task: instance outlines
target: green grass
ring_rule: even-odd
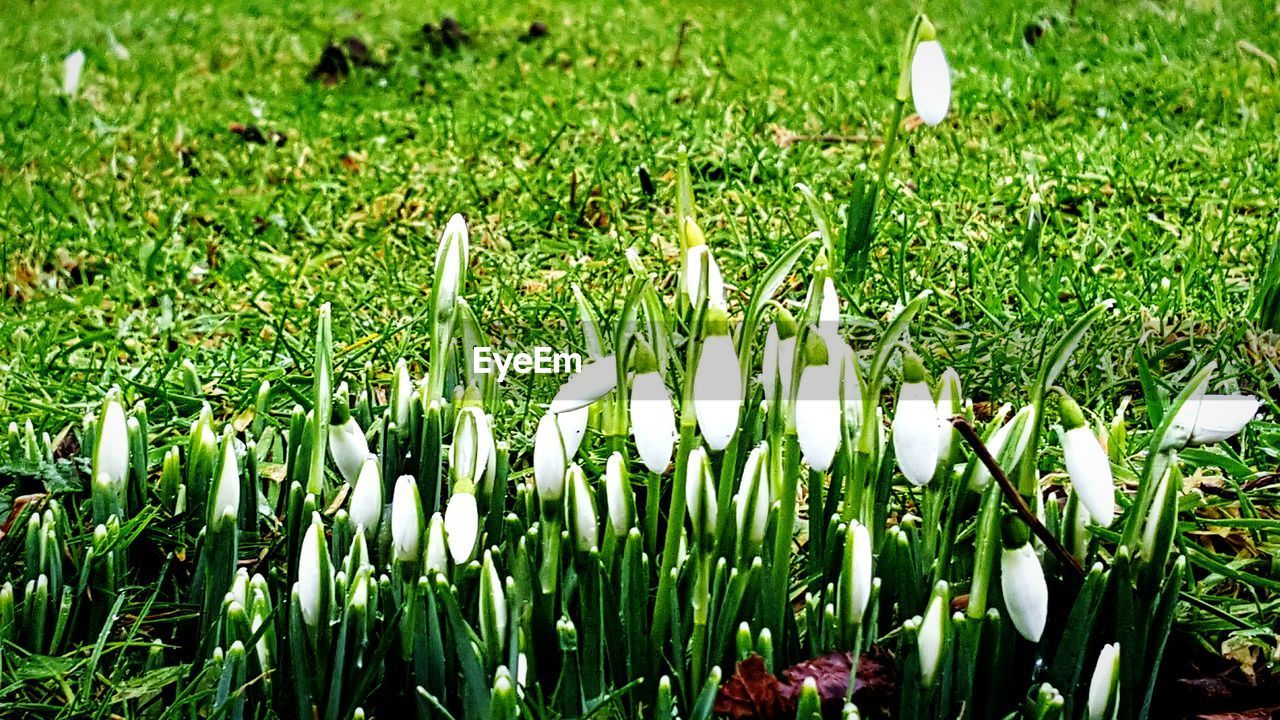
[[[914,9],[906,2],[810,4],[765,0],[748,4],[471,3],[458,7],[391,2],[350,3],[338,12],[313,4],[236,0],[219,3],[12,1],[0,13],[0,279],[0,417],[56,433],[79,420],[113,383],[146,396],[160,437],[178,438],[199,406],[182,392],[177,366],[189,357],[221,402],[220,418],[251,407],[258,379],[306,394],[314,308],[333,302],[339,373],[424,358],[435,241],[450,213],[462,212],[472,225],[473,268],[467,295],[490,334],[510,345],[578,343],[570,283],[582,284],[606,309],[626,293],[624,251],[635,246],[665,285],[678,265],[673,210],[679,149],[687,147],[701,222],[727,275],[745,296],[769,259],[814,228],[795,183],[806,182],[835,209],[849,198],[853,175],[875,167],[896,75],[896,52]],[[1218,359],[1226,385],[1258,392],[1276,412],[1275,336],[1254,332],[1246,317],[1272,237],[1278,201],[1276,68],[1240,43],[1277,55],[1280,20],[1272,3],[1082,3],[1073,22],[1064,4],[940,2],[928,6],[953,67],[953,111],[942,127],[909,131],[890,170],[890,198],[862,285],[846,288],[855,347],[865,348],[893,307],[927,288],[934,293],[912,339],[930,349],[932,370],[955,364],[976,400],[1015,401],[1002,388],[1027,386],[1043,346],[1098,300],[1114,296],[1118,310],[1089,335],[1065,381],[1083,402],[1108,418],[1122,395],[1141,396],[1140,355],[1160,378],[1186,379],[1193,360]],[[363,38],[379,62],[331,88],[307,78],[327,39]],[[1255,599],[1236,566],[1206,586],[1230,612],[1256,625],[1275,615],[1274,600]],[[435,53],[423,43],[420,26],[454,13],[475,42],[457,52]],[[58,98],[62,57],[78,47],[89,55],[79,101]],[[283,147],[249,144],[228,128],[251,123],[286,136]],[[526,44],[517,40],[534,19],[548,23],[550,36]],[[862,140],[777,142],[781,131]],[[1038,243],[1023,242],[1034,207],[1045,221]],[[526,408],[526,389],[516,380],[505,395],[515,409]],[[643,164],[654,177],[657,194],[646,195],[635,169]],[[1023,42],[1025,28],[1039,21],[1046,29],[1034,47]],[[1274,488],[1249,494],[1264,510],[1275,505]],[[126,61],[109,52],[109,33],[130,50]],[[1274,441],[1249,450],[1274,463]],[[518,426],[510,439],[519,454],[528,442]],[[1224,629],[1207,615],[1195,619],[1207,632]]]

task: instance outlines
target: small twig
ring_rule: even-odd
[[[687,33],[692,24],[689,19],[685,19],[681,24],[679,30],[677,44],[671,62],[672,71],[681,65],[681,55],[685,42]]]
[[[1013,506],[1018,515],[1029,528],[1049,549],[1060,562],[1071,569],[1078,578],[1082,579],[1086,576],[1079,562],[1064,548],[1047,528],[1043,525],[1011,482],[985,446],[975,430],[963,416],[956,415],[950,421],[999,485],[1009,503]]]

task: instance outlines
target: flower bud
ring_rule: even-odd
[[[446,573],[448,568],[448,549],[443,516],[437,512],[432,515],[428,528],[426,556],[426,570],[438,573]]]
[[[924,123],[932,127],[940,124],[945,117],[949,108],[951,93],[951,82],[949,68],[942,46],[935,40],[930,39],[917,43],[911,64],[911,92],[916,111]]]
[[[563,498],[567,461],[561,429],[554,414],[549,412],[541,418],[535,434],[533,454],[534,474],[539,497],[545,506],[552,506]]]
[[[1103,646],[1092,674],[1088,693],[1087,720],[1111,720],[1116,717],[1116,693],[1119,677],[1120,648],[1118,643],[1111,643]]]
[[[712,253],[704,242],[690,247],[685,251],[685,282],[684,291],[690,305],[696,307],[701,297],[702,269],[704,258],[707,265],[707,296],[708,306],[722,308],[726,307],[723,277]],[[697,230],[698,236],[701,237],[701,231]]]
[[[321,614],[327,612],[327,605],[332,595],[332,568],[329,561],[324,529],[321,517],[318,512],[312,514],[312,521],[305,534],[300,551],[298,571],[298,595],[304,622],[311,627],[315,627],[323,618]]]
[[[652,472],[661,474],[665,472],[670,463],[677,435],[675,414],[670,396],[656,365],[656,359],[651,351],[641,343],[636,350],[635,363],[636,374],[633,380],[630,398],[630,414],[631,428],[640,460]]]
[[[563,384],[549,406],[549,413],[554,414],[564,414],[587,407],[614,389],[617,383],[617,368],[615,356],[609,355],[591,361],[585,364]]]
[[[1033,413],[1033,406],[1026,406],[1006,423],[995,431],[985,443],[992,458],[999,462],[1007,444],[1012,443],[1009,457],[1017,458],[1022,455],[1030,441],[1032,426],[1030,421]],[[992,476],[984,464],[975,458],[976,467],[970,485],[972,490],[981,491],[990,481]]]
[[[450,464],[455,480],[464,478],[487,496],[491,490],[496,470],[496,446],[489,418],[479,405],[466,404],[460,411],[456,420],[453,440],[449,450]]]
[[[361,467],[351,496],[349,513],[353,525],[372,537],[376,537],[384,507],[383,488],[380,463],[375,455],[367,454]]]
[[[1064,429],[1061,438],[1066,468],[1076,495],[1088,511],[1095,523],[1104,527],[1109,526],[1113,520],[1115,501],[1114,482],[1109,459],[1097,438],[1085,424],[1083,415],[1078,406],[1072,399],[1064,396],[1061,402]]]
[[[919,660],[923,686],[927,688],[932,685],[941,660],[949,628],[948,610],[949,606],[949,585],[941,580],[935,587],[923,618],[920,622],[917,639]]]
[[[938,471],[949,471],[956,432],[951,422],[952,417],[959,414],[964,403],[959,375],[953,368],[948,367],[939,380],[938,385],[937,411],[939,427],[938,455],[939,461]]]
[[[598,548],[599,542],[598,516],[596,510],[592,491],[582,470],[577,464],[572,464],[568,470],[567,479],[569,486],[569,501],[572,514],[573,530],[576,549],[580,552],[586,552]]]
[[[872,591],[873,561],[870,535],[866,527],[856,521],[851,521],[846,529],[843,563],[839,580],[839,600],[844,622],[848,625],[857,625],[862,622]]]
[[[605,487],[610,526],[615,537],[621,538],[626,536],[634,524],[634,497],[623,456],[615,451],[606,462]]]
[[[747,556],[758,555],[762,549],[768,522],[771,500],[771,487],[768,475],[768,442],[761,442],[749,454],[745,463],[735,503],[737,528],[744,552]]]
[[[709,459],[705,449],[698,447],[689,454],[685,489],[688,515],[693,537],[706,548],[714,541],[718,510]]]
[[[118,388],[112,388],[105,399],[99,415],[96,437],[93,446],[93,477],[98,478],[104,475],[123,501],[129,472],[129,444],[127,422],[125,411],[120,399],[120,392]]]
[[[419,556],[421,539],[424,522],[419,492],[414,477],[402,474],[398,480],[393,494],[391,535],[395,559],[400,562],[415,562]]]
[[[1259,400],[1254,396],[1242,395],[1205,395],[1189,399],[1181,408],[1175,417],[1174,424],[1176,428],[1183,428],[1187,436],[1186,445],[1197,446],[1224,441],[1240,433],[1256,414],[1260,406]]]
[[[476,498],[470,491],[455,491],[445,508],[444,521],[445,534],[451,557],[456,565],[464,565],[472,560],[475,554],[479,539],[479,516]]]
[[[780,401],[785,402],[790,399],[790,388],[795,357],[796,333],[796,324],[794,319],[785,308],[779,308],[774,321],[767,333],[764,351],[762,381],[766,401],[772,405],[775,401],[775,385],[781,392]]]
[[[505,644],[508,620],[508,609],[502,580],[497,570],[490,550],[485,550],[480,581],[479,617],[481,633],[486,647],[490,648],[495,658],[501,655]]]
[[[406,360],[402,358],[397,361],[391,392],[391,401],[392,419],[399,428],[409,428],[411,416],[411,407],[414,390]]]
[[[899,393],[892,425],[892,440],[897,463],[904,476],[916,487],[923,487],[931,481],[939,465],[941,428],[938,419],[938,407],[933,398],[923,365],[915,353],[907,352],[903,359],[903,382]]]
[[[694,411],[699,428],[709,448],[717,452],[725,449],[737,431],[743,395],[738,358],[728,331],[728,320],[724,312],[714,308],[708,311],[706,323],[708,333],[703,342],[695,373],[693,392]]]
[[[369,453],[368,442],[355,417],[351,414],[346,399],[347,393],[345,384],[339,389],[337,402],[333,403],[328,433],[328,447],[330,455],[340,474],[348,484],[354,484]]]
[[[463,215],[454,213],[450,218],[439,240],[434,266],[436,283],[433,294],[437,316],[448,313],[454,306],[463,282],[463,273],[469,261],[469,231]]]
[[[63,71],[62,94],[69,99],[73,99],[77,97],[86,57],[82,50],[76,50],[64,58]]]
[[[1004,547],[1001,556],[1001,588],[1009,617],[1014,626],[1023,637],[1032,642],[1039,642],[1045,626],[1048,610],[1048,589],[1040,561],[1028,539],[1025,527],[1020,525],[1021,520],[1006,517],[1002,534]]]
[[[840,380],[841,366],[830,360],[827,344],[817,332],[809,334],[806,340],[806,363],[801,375],[794,409],[796,434],[804,460],[813,471],[825,472],[830,468],[841,441],[842,433],[841,395]]]
[[[211,494],[208,523],[211,529],[216,530],[220,527],[223,517],[230,517],[233,521],[239,513],[241,484],[233,437],[229,431],[223,438],[221,467]]]

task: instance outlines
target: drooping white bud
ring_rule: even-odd
[[[938,416],[938,407],[932,395],[922,363],[914,353],[907,353],[904,359],[904,380],[899,393],[892,425],[892,441],[897,463],[904,476],[916,487],[923,487],[931,481],[939,466],[940,436],[940,426]]]
[[[1030,542],[1024,542],[1016,547],[1006,547],[1001,553],[1001,588],[1010,620],[1021,636],[1032,642],[1039,642],[1047,619],[1048,609],[1048,589],[1040,561]]]
[[[935,40],[927,40],[916,44],[911,66],[911,90],[916,112],[924,123],[932,127],[941,123],[948,111],[951,97],[951,81],[949,68],[942,46]]]
[[[533,455],[533,470],[539,498],[544,503],[555,503],[563,499],[567,461],[561,430],[555,415],[549,412],[541,418],[535,433]]]
[[[598,519],[593,494],[584,473],[576,463],[568,468],[567,479],[570,494],[569,501],[572,513],[572,526],[576,549],[580,552],[586,552],[599,547],[599,534]]]
[[[722,327],[723,332],[710,334],[704,339],[695,374],[693,393],[694,408],[698,426],[708,447],[716,452],[726,448],[737,431],[743,396],[743,391],[738,359],[732,340],[727,333],[727,318]]]
[[[456,565],[464,565],[472,560],[475,554],[479,539],[480,522],[478,508],[475,496],[469,492],[455,492],[451,497],[445,510],[444,519],[445,533],[451,557]]]
[[[656,370],[640,372],[635,376],[629,401],[631,427],[640,459],[650,471],[659,474],[664,473],[670,464],[677,435],[675,414],[670,396],[661,376]]]
[[[400,562],[415,562],[419,557],[423,527],[423,512],[417,484],[412,476],[402,475],[397,481],[392,500],[392,521],[391,532],[395,559]]]

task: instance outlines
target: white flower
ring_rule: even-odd
[[[949,67],[941,45],[935,40],[927,40],[917,44],[911,64],[911,90],[916,111],[923,122],[930,126],[937,126],[945,117],[949,108],[951,93],[951,83]]]
[[[724,284],[722,275],[713,255],[706,244],[698,244],[688,248],[685,257],[686,277],[685,292],[691,305],[696,305],[700,294],[702,278],[702,258],[705,257],[708,265],[707,288],[707,297],[709,306],[722,308],[726,307],[724,292]]]
[[[771,499],[771,488],[767,470],[768,450],[768,442],[761,442],[748,455],[735,499],[735,513],[739,535],[743,538],[750,553],[758,554],[762,546],[767,528]]]
[[[775,383],[780,387],[784,401],[789,397],[795,353],[795,336],[790,336],[785,339],[780,338],[777,323],[770,326],[766,336],[761,380],[766,400],[770,404],[775,402]]]
[[[703,542],[709,542],[714,538],[718,517],[718,508],[716,502],[716,494],[711,474],[710,462],[705,449],[699,447],[691,451],[688,459],[685,490],[688,515],[694,537]]]
[[[838,333],[840,319],[839,298],[833,281],[829,275],[824,278],[822,301],[819,313],[819,330],[825,335],[833,335],[839,338]]]
[[[863,407],[863,397],[857,362],[852,349],[846,344],[842,342],[841,355],[841,387],[843,411],[846,422],[856,424],[861,422]]]
[[[947,623],[948,587],[945,582],[940,582],[932,595],[924,617],[920,624],[917,638],[919,662],[923,686],[928,687],[932,685],[942,655],[943,643]]]
[[[443,573],[447,571],[448,565],[448,551],[443,516],[437,512],[432,515],[428,529],[426,555],[426,568],[437,573]]]
[[[364,433],[354,416],[349,415],[344,423],[330,425],[328,444],[330,454],[342,477],[349,484],[354,484],[369,454],[369,447]]]
[[[946,470],[945,465],[950,462],[952,448],[956,432],[951,422],[951,418],[957,414],[960,409],[962,398],[960,379],[954,368],[947,368],[939,380],[937,406],[939,429],[939,439],[938,448],[939,470]]]
[[[78,95],[78,91],[85,62],[85,53],[79,49],[68,55],[64,60],[63,67],[63,76],[62,93],[68,98],[74,98]]]
[[[617,371],[616,358],[613,354],[584,363],[580,369],[563,384],[549,406],[549,412],[553,414],[562,414],[588,406],[615,388],[617,381]]]
[[[801,373],[795,406],[795,427],[800,448],[804,459],[810,468],[818,472],[825,472],[830,468],[840,444],[842,425],[840,375],[842,366],[828,360],[823,349],[820,364],[806,365]],[[811,341],[815,346],[823,342],[815,335],[810,335]]]
[[[503,584],[492,557],[491,551],[485,550],[482,566],[479,612],[481,629],[484,634],[494,633],[492,640],[500,652],[505,644],[508,620],[508,611]]]
[[[313,513],[311,524],[305,533],[300,552],[298,572],[298,592],[303,618],[307,625],[313,627],[320,621],[322,598],[328,594],[324,589],[324,585],[332,583],[332,571],[327,561],[327,550],[324,540],[324,528],[319,513]]]
[[[361,467],[351,497],[349,514],[353,524],[357,529],[362,529],[372,536],[376,536],[384,505],[382,480],[379,461],[375,455],[368,453]]]
[[[1108,457],[1095,435],[1088,427],[1082,425],[1063,431],[1061,438],[1066,468],[1075,493],[1096,524],[1106,527],[1110,525],[1113,519],[1115,502],[1113,475]]]
[[[475,496],[468,492],[459,492],[452,495],[445,510],[444,519],[445,533],[451,557],[456,565],[464,565],[474,557],[479,538],[479,519],[478,508]]]
[[[1120,656],[1120,648],[1118,643],[1111,643],[1103,646],[1092,674],[1088,693],[1087,720],[1108,720],[1115,717],[1114,707],[1109,714],[1107,709],[1113,705],[1118,679]]]
[[[576,410],[567,411],[556,416],[563,438],[566,458],[569,462],[575,458],[585,434],[590,417],[590,408],[585,406]]]
[[[665,472],[670,463],[677,434],[673,404],[660,374],[655,370],[639,373],[634,377],[630,399],[630,420],[638,454],[643,464],[652,472],[661,474]]]
[[[462,274],[465,266],[469,261],[469,232],[465,220],[461,214],[454,214],[448,222],[438,244],[435,262],[437,312],[445,312],[453,307],[462,283]]]
[[[423,525],[421,501],[416,483],[412,476],[402,474],[397,481],[392,500],[392,523],[391,530],[395,559],[402,562],[411,562],[417,559],[419,555]]]
[[[216,482],[210,507],[211,513],[210,525],[216,529],[220,524],[223,517],[229,516],[233,518],[238,515],[240,503],[240,477],[233,439],[229,437],[224,440],[221,467],[219,477]]]
[[[1176,427],[1190,429],[1187,444],[1193,446],[1210,444],[1226,440],[1238,434],[1255,416],[1260,406],[1259,400],[1255,396],[1241,395],[1204,395],[1199,398],[1193,397],[1182,406],[1174,421]]]
[[[634,523],[634,500],[622,455],[615,451],[609,458],[606,465],[605,484],[607,507],[611,529],[616,537],[625,537]]]
[[[94,476],[99,477],[105,474],[113,486],[122,490],[126,484],[129,471],[129,442],[126,415],[117,391],[113,389],[107,396],[101,411],[98,434],[93,450],[94,460]]]
[[[596,511],[593,494],[584,473],[577,464],[572,464],[567,473],[567,481],[570,495],[569,500],[572,511],[573,530],[577,550],[583,553],[599,547],[599,538],[598,515]]]
[[[1046,622],[1048,609],[1048,589],[1039,559],[1030,543],[1026,542],[1015,548],[1005,548],[1001,555],[1001,587],[1010,620],[1021,635],[1032,642],[1039,642]]]
[[[860,624],[864,616],[872,590],[873,563],[871,539],[866,527],[856,521],[851,521],[846,530],[843,571],[839,579],[842,604],[848,608],[849,616],[848,621],[854,624]]]
[[[397,363],[392,388],[392,396],[391,403],[394,410],[393,418],[399,428],[403,431],[408,428],[410,420],[413,391],[413,385],[406,362],[402,357]]]
[[[450,466],[455,474],[455,478],[467,480],[475,487],[487,493],[491,489],[495,473],[496,447],[488,417],[480,407],[467,405],[460,410],[456,421],[453,441],[450,447]]]
[[[900,389],[892,423],[892,440],[897,464],[905,477],[916,487],[925,486],[931,481],[938,467],[939,461],[940,430],[937,405],[934,400],[918,357],[911,353],[904,359],[904,381]]]
[[[545,503],[556,503],[564,497],[565,477],[567,461],[560,427],[554,414],[548,413],[541,418],[535,434],[533,454],[534,475],[539,498]]]
[[[737,430],[743,395],[738,359],[731,338],[726,334],[711,334],[704,340],[694,379],[693,398],[695,414],[699,428],[709,448],[715,451],[725,450]]]

